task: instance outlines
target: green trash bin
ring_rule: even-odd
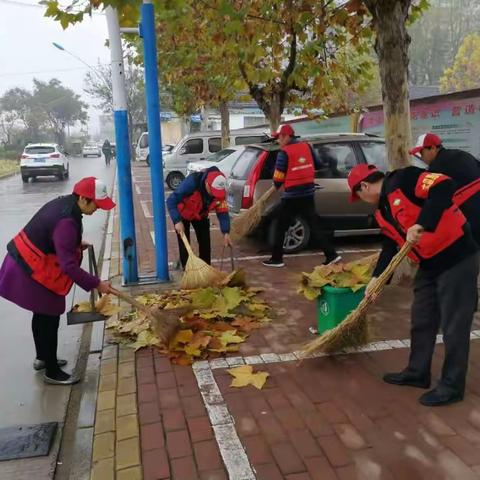
[[[358,305],[364,296],[365,287],[355,292],[348,288],[341,288],[326,286],[322,288],[322,293],[317,299],[317,312],[318,334],[322,334],[326,331],[335,327],[345,319]]]

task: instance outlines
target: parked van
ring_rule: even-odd
[[[173,190],[181,183],[187,174],[187,167],[190,162],[205,160],[208,156],[221,150],[221,131],[206,131],[186,135],[173,149],[170,153],[163,153],[164,178],[169,188]],[[268,139],[267,134],[261,129],[244,129],[240,130],[232,130],[230,133],[231,145],[246,145],[254,143],[260,143]],[[137,159],[148,161],[148,133],[144,132],[141,136],[137,145]]]

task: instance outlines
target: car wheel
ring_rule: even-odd
[[[288,254],[294,253],[304,249],[307,247],[310,241],[311,233],[310,227],[303,217],[297,216],[294,220],[285,234],[284,245],[284,252]],[[270,246],[273,246],[276,227],[278,223],[278,219],[274,219],[270,224],[268,238]]]
[[[22,173],[22,179],[23,183],[27,183],[29,182],[29,178],[31,178],[27,175],[23,175]]]
[[[167,177],[166,182],[168,186],[171,190],[175,190],[185,178],[183,174],[180,172],[171,172]]]
[[[69,168],[68,168],[64,171],[63,178],[65,180],[69,178]]]

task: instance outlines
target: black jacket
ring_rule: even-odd
[[[422,208],[416,224],[422,225],[426,231],[431,232],[435,230],[445,210],[452,205],[452,197],[457,188],[452,180],[446,180],[430,188],[428,199],[422,199],[416,196],[415,189],[419,178],[425,170],[415,167],[408,167],[388,173],[383,184],[380,200],[378,207],[385,220],[395,226],[396,222],[392,215],[388,199],[388,195],[398,189],[413,203]],[[459,262],[476,252],[478,248],[472,236],[469,225],[465,224],[464,229],[465,235],[440,253],[431,258],[421,261],[420,268],[431,273],[432,275],[436,275],[452,267]],[[383,241],[382,250],[378,262],[373,274],[376,278],[382,273],[398,250],[398,244],[388,237]]]
[[[428,169],[431,172],[444,174],[452,178],[456,185],[457,190],[471,183],[480,178],[480,162],[473,156],[467,152],[460,150],[441,148],[437,156]],[[474,195],[461,206],[461,209],[471,226],[473,235],[478,244],[480,244],[480,192]]]

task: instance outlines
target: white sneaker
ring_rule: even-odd
[[[342,260],[342,256],[338,255],[335,257],[331,258],[327,258],[323,264],[324,265],[329,265],[338,263]]]

